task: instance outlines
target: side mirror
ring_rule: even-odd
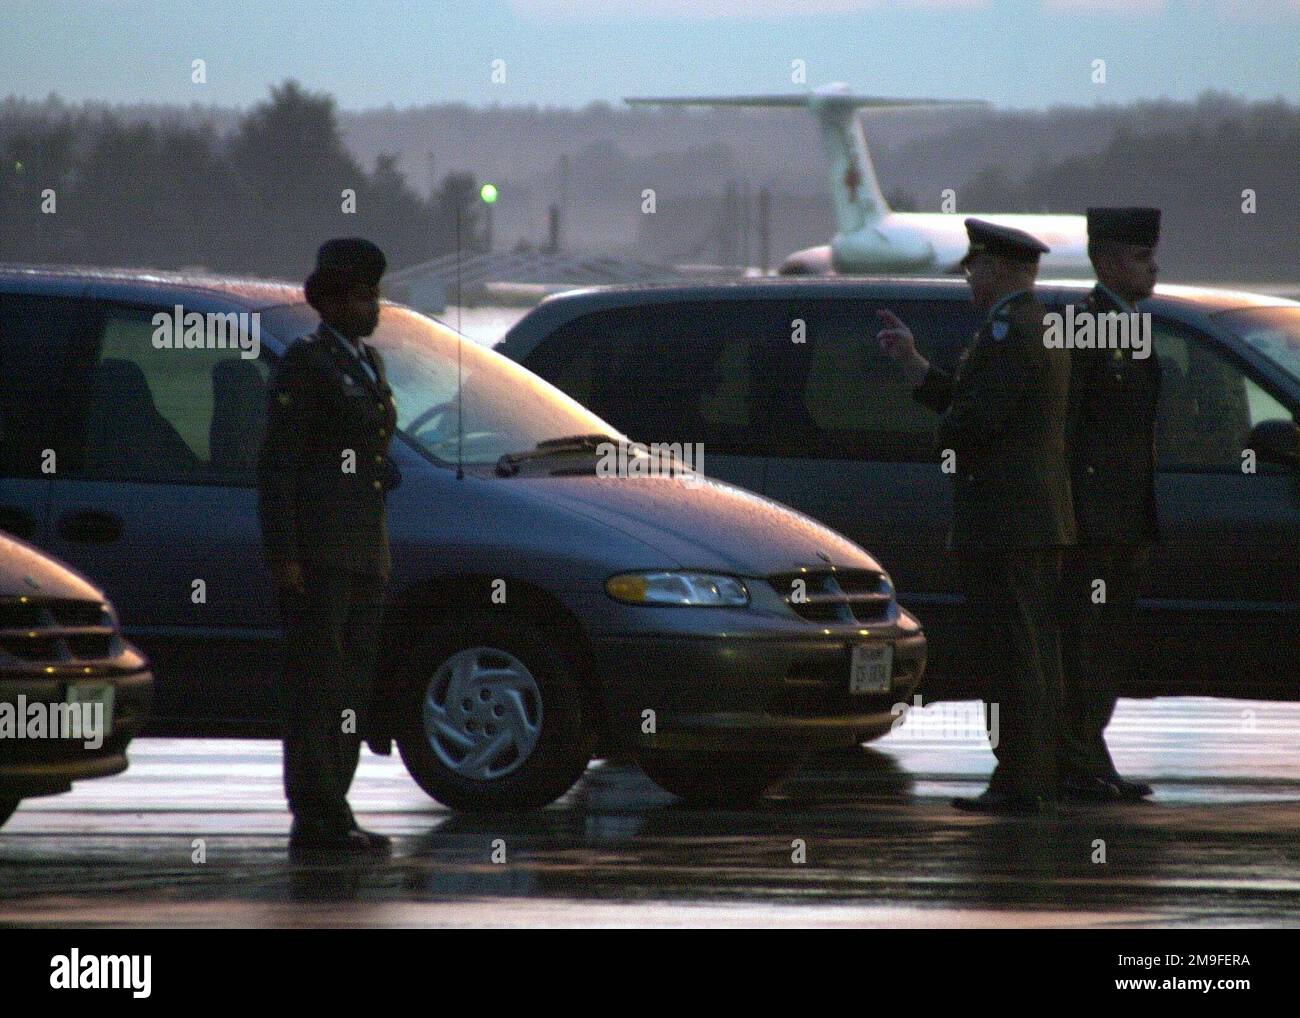
[[[1251,430],[1249,444],[1258,454],[1260,458],[1266,461],[1300,468],[1300,427],[1293,421],[1282,419],[1271,419],[1260,422]]]

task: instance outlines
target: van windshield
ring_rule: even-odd
[[[623,436],[612,426],[521,365],[467,338],[460,345],[463,418],[461,426],[465,464],[493,465],[502,455],[532,450],[541,442],[579,435],[603,434],[618,438]],[[457,333],[410,309],[387,304],[381,307],[379,326],[365,341],[381,352],[396,406],[399,431],[430,455],[443,462],[456,462],[458,442],[457,411]],[[319,319],[307,306],[278,309],[272,327],[282,339],[305,334],[315,329]]]

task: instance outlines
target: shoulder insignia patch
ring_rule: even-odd
[[[999,319],[992,322],[990,330],[991,336],[995,341],[1001,341],[1006,338],[1010,331],[1010,323],[1004,320]]]

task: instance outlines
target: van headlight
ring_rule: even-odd
[[[617,574],[607,579],[605,585],[608,594],[616,600],[627,603],[651,605],[731,606],[746,606],[749,602],[748,592],[743,582],[731,576],[693,572],[660,571]]]

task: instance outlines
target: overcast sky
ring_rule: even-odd
[[[629,95],[802,91],[791,79],[792,61],[805,61],[808,86],[846,80],[858,91],[891,95],[983,98],[1001,106],[1036,107],[1167,97],[1188,99],[1209,88],[1250,97],[1300,99],[1300,0],[595,0],[325,0],[279,0],[259,6],[244,0],[0,0],[0,93],[38,99],[54,91],[66,99],[245,105],[264,99],[269,85],[293,76],[311,89],[330,92],[345,109],[451,101],[572,106]],[[207,84],[191,84],[191,63],[206,61]],[[1094,60],[1105,60],[1105,84],[1092,81]],[[504,61],[505,83],[492,82],[493,61]]]

